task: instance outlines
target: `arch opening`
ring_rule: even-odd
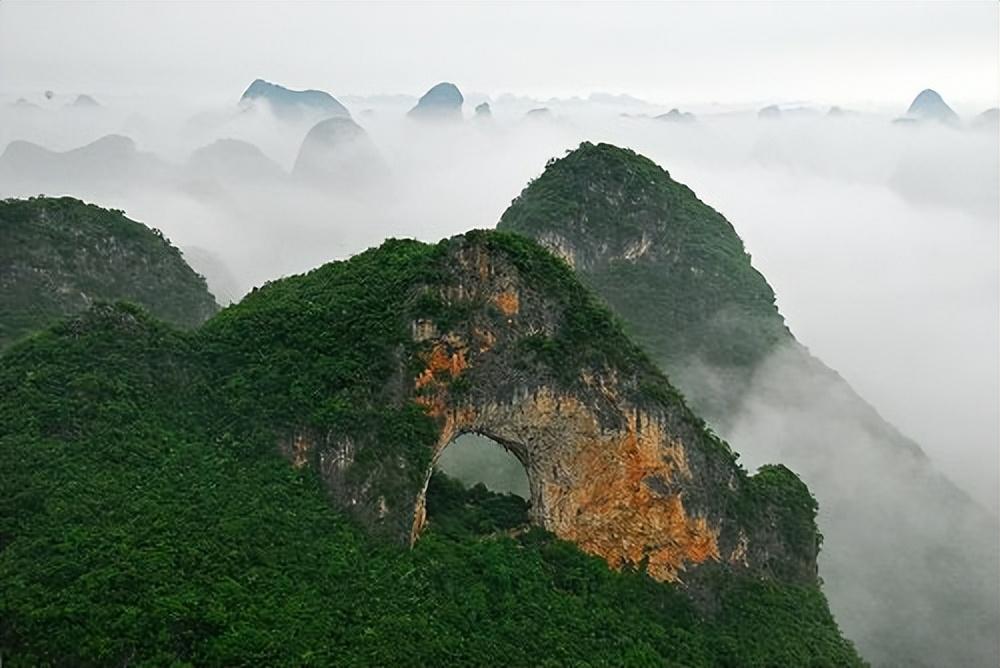
[[[480,483],[493,492],[503,494],[513,494],[527,500],[531,498],[527,473],[524,464],[513,449],[509,449],[495,440],[481,434],[471,432],[459,435],[444,449],[435,464],[435,473],[441,472],[470,488]]]
[[[527,453],[482,434],[469,432],[457,436],[442,450],[434,464],[425,494],[425,519],[432,530],[452,535],[486,534],[521,530],[530,523],[531,491],[525,460]]]

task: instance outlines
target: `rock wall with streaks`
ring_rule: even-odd
[[[418,472],[423,484],[409,487],[380,484],[380,477],[394,476],[408,463],[387,461],[366,478],[351,475],[356,459],[377,452],[378,443],[298,432],[285,439],[281,449],[296,467],[315,463],[336,501],[366,522],[386,527],[400,542],[417,541],[427,521],[423,497],[437,457],[463,432],[484,434],[512,452],[524,466],[529,480],[532,521],[616,567],[644,567],[654,579],[690,583],[718,569],[749,572],[788,581],[815,583],[818,544],[808,490],[785,468],[776,485],[759,485],[740,467],[727,445],[711,434],[664,377],[624,335],[598,300],[576,282],[568,266],[529,241],[498,233],[471,233],[445,242],[434,280],[410,286],[412,308],[399,314],[411,339],[397,353],[396,401],[417,403],[433,421],[438,434]],[[788,498],[808,500],[800,509],[790,513]],[[397,490],[395,495],[376,492],[387,487]]]

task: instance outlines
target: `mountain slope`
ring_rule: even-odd
[[[124,217],[120,212],[106,210],[71,198],[40,198],[0,200],[0,348],[20,337],[47,326],[57,319],[83,311],[96,301],[128,300],[142,305],[161,318],[183,326],[196,326],[212,315],[218,308],[203,279],[186,264],[180,252],[158,233]]]
[[[562,159],[552,161],[505,211],[497,228],[535,238],[573,265],[582,281],[604,297],[632,335],[649,351],[693,404],[722,434],[758,461],[779,458],[801,473],[821,503],[820,528],[830,542],[819,563],[835,613],[864,656],[881,665],[996,665],[998,653],[994,630],[1000,622],[996,520],[936,472],[919,447],[887,423],[839,376],[809,354],[788,331],[774,303],[774,291],[754,268],[731,224],[648,159],[615,146],[584,144]],[[911,629],[934,627],[935,633],[917,633]]]
[[[806,488],[782,466],[749,477],[736,467],[724,444],[705,432],[677,395],[565,267],[526,239],[494,233],[473,233],[436,245],[394,240],[357,257],[264,286],[193,333],[175,330],[131,306],[101,306],[8,349],[0,365],[0,571],[0,642],[10,665],[154,663],[313,665],[487,665],[502,657],[508,665],[860,665],[853,648],[841,638],[814,579],[771,569],[796,563],[775,553],[789,547],[815,552],[814,506]],[[508,391],[511,405],[528,406],[545,392],[484,382],[504,374],[594,401],[611,431],[619,395],[640,402],[644,415],[660,409],[687,456],[692,475],[663,480],[653,471],[631,483],[658,498],[686,488],[690,504],[749,532],[740,557],[687,568],[685,584],[661,582],[624,564],[621,573],[527,522],[548,522],[525,503],[423,477],[436,437],[461,412],[436,414],[437,401],[470,401]],[[424,534],[412,550],[371,538],[374,533],[396,538],[412,519],[412,486],[428,489]],[[439,346],[482,330],[487,350],[467,350],[469,364],[436,368]],[[329,447],[305,448],[310,432],[327,444],[348,439],[354,449],[339,460]],[[603,383],[588,390],[585,378],[558,375],[570,359]],[[728,472],[729,482],[701,491],[693,484],[711,470]],[[524,345],[517,332],[547,323],[551,338]],[[489,301],[490,289],[516,282],[518,300]],[[674,527],[672,538],[683,541],[686,529]]]
[[[774,291],[750,263],[739,237],[725,218],[703,203],[685,186],[675,182],[650,160],[610,146],[585,144],[565,158],[550,162],[542,176],[534,180],[503,216],[497,228],[531,236],[565,259],[591,287],[596,289],[623,318],[633,334],[673,375],[685,361],[701,359],[724,377],[724,392],[687,383],[684,394],[715,419],[728,413],[744,393],[754,366],[762,361],[773,347],[791,336],[775,306]]]

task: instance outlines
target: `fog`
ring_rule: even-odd
[[[867,114],[830,118],[822,110],[789,114],[777,121],[759,121],[753,111],[700,115],[695,123],[670,123],[651,117],[663,110],[633,101],[535,100],[510,97],[493,101],[493,119],[473,119],[468,103],[465,123],[423,124],[404,118],[412,97],[352,98],[348,106],[389,169],[364,187],[340,188],[291,178],[290,172],[313,118],[291,123],[277,120],[265,106],[242,110],[235,102],[241,87],[234,85],[233,101],[214,107],[72,107],[70,97],[34,100],[39,108],[24,108],[0,99],[0,146],[22,139],[65,154],[43,160],[8,149],[0,164],[0,195],[69,194],[115,209],[165,232],[207,278],[222,303],[236,298],[257,284],[352,254],[394,235],[432,241],[476,227],[492,227],[513,197],[553,158],[584,141],[610,141],[649,156],[730,219],[778,296],[779,305],[796,337],[837,370],[894,425],[919,442],[941,469],[989,508],[997,509],[1000,386],[998,382],[998,188],[1000,168],[995,129],[891,124],[892,116]],[[215,160],[192,160],[198,149],[231,137],[260,148],[259,161],[224,149]],[[134,139],[136,152],[116,146],[73,151],[112,133]],[[524,111],[542,105],[553,110],[550,119],[525,119]],[[752,459],[753,450],[739,443],[736,448]]]
[[[876,5],[645,5],[629,13],[611,5],[521,7],[440,5],[296,6],[287,13],[256,5],[95,4],[1,3],[0,8],[0,196],[69,195],[112,208],[165,233],[226,305],[261,283],[342,259],[394,236],[433,241],[474,228],[492,228],[513,198],[555,158],[585,141],[615,143],[650,157],[731,221],[769,283],[795,337],[872,405],[860,403],[826,375],[804,375],[795,350],[779,350],[757,370],[747,401],[721,430],[751,472],[765,462],[784,461],[804,477],[818,497],[826,542],[819,566],[837,621],[865,652],[874,641],[868,620],[896,607],[900,636],[881,640],[881,648],[932,632],[970,639],[969,665],[988,665],[995,655],[995,628],[959,628],[982,601],[995,600],[1000,463],[1000,160],[997,123],[977,120],[978,113],[999,105],[997,5],[883,3]],[[292,87],[326,89],[347,107],[364,134],[319,133],[307,160],[298,160],[305,139],[322,115],[277,116],[267,104],[240,104],[240,93],[258,76]],[[482,480],[495,489],[524,492],[521,466],[488,440],[468,438],[447,448],[439,465],[466,482]],[[898,482],[927,469],[906,447],[891,456],[870,428],[874,410],[922,448],[934,466],[983,507],[957,523],[955,508],[934,507],[953,492],[933,479],[925,495]],[[887,552],[877,526],[888,526],[911,542],[932,536],[968,546],[967,564],[913,563],[914,555]],[[405,116],[421,94],[440,80],[453,80],[466,96],[461,122],[421,122]],[[895,123],[922,88],[936,87],[961,116],[961,123]],[[898,579],[884,588],[843,569],[854,559],[909,573],[905,589],[930,595],[900,598]],[[847,516],[842,499],[863,500],[872,517]],[[692,123],[656,119],[674,107],[697,116]],[[759,119],[757,110],[774,103],[782,110],[776,119]],[[923,515],[890,515],[907,503],[922,509]],[[952,628],[940,623],[950,610],[965,610]],[[80,93],[94,96],[98,106],[76,104]],[[480,102],[490,103],[491,117],[473,114]],[[951,577],[958,567],[971,569],[972,579]],[[969,582],[983,581],[983,592],[964,589]],[[692,359],[691,374],[711,374]],[[930,664],[955,657],[924,656]]]

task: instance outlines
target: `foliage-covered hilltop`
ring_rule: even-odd
[[[59,198],[37,197],[25,200],[9,199],[0,202],[0,349],[26,334],[44,327],[65,316],[78,313],[97,301],[125,300],[141,304],[157,317],[179,325],[193,327],[208,319],[218,308],[203,279],[186,264],[180,252],[159,233],[127,218],[118,211],[108,210],[67,197]]]
[[[696,607],[679,586],[655,582],[640,569],[620,571],[539,529],[525,527],[527,509],[521,501],[436,478],[428,489],[429,528],[412,550],[379,541],[333,506],[316,467],[295,468],[279,453],[278,442],[289,425],[361,434],[374,429],[382,446],[359,470],[405,459],[430,437],[433,421],[416,402],[400,408],[381,400],[401,390],[387,384],[400,346],[413,339],[400,315],[414,309],[460,324],[463,314],[409,290],[417,283],[439,280],[452,241],[436,245],[392,241],[356,257],[269,285],[193,332],[178,330],[129,305],[101,305],[6,350],[0,370],[0,651],[7,665],[433,665],[728,666],[857,665],[858,657],[839,633],[817,585],[717,574],[712,605]],[[747,501],[789,494],[785,506],[810,519],[806,541],[814,541],[813,500],[794,476],[777,466],[747,488]],[[621,332],[592,301],[587,313],[607,335],[591,344],[568,331],[559,344],[575,355],[632,355],[634,349],[610,346]],[[559,267],[529,243],[505,235],[485,234],[479,239],[513,260]],[[569,283],[567,296],[585,294]]]
[[[611,145],[584,143],[561,159],[550,161],[544,172],[527,187],[503,215],[497,228],[536,238],[575,267],[581,280],[605,298],[625,323],[630,333],[670,372],[695,357],[726,373],[726,382],[743,387],[749,380],[749,371],[780,342],[791,338],[775,305],[775,294],[753,265],[731,223],[648,158]],[[696,395],[719,413],[729,407],[708,400],[700,390]],[[703,389],[684,386],[685,393]]]
[[[758,461],[775,458],[792,467],[811,487],[824,510],[819,523],[828,543],[819,565],[836,617],[867,659],[877,665],[934,667],[944,665],[991,666],[1000,664],[996,630],[1000,624],[1000,541],[995,515],[984,510],[937,471],[919,447],[889,424],[835,372],[811,355],[786,329],[770,285],[753,267],[738,235],[727,220],[650,160],[630,150],[609,145],[585,143],[558,160],[552,160],[503,215],[497,228],[534,238],[572,263],[581,281],[604,298],[632,336],[657,361],[698,412],[738,448]]]

